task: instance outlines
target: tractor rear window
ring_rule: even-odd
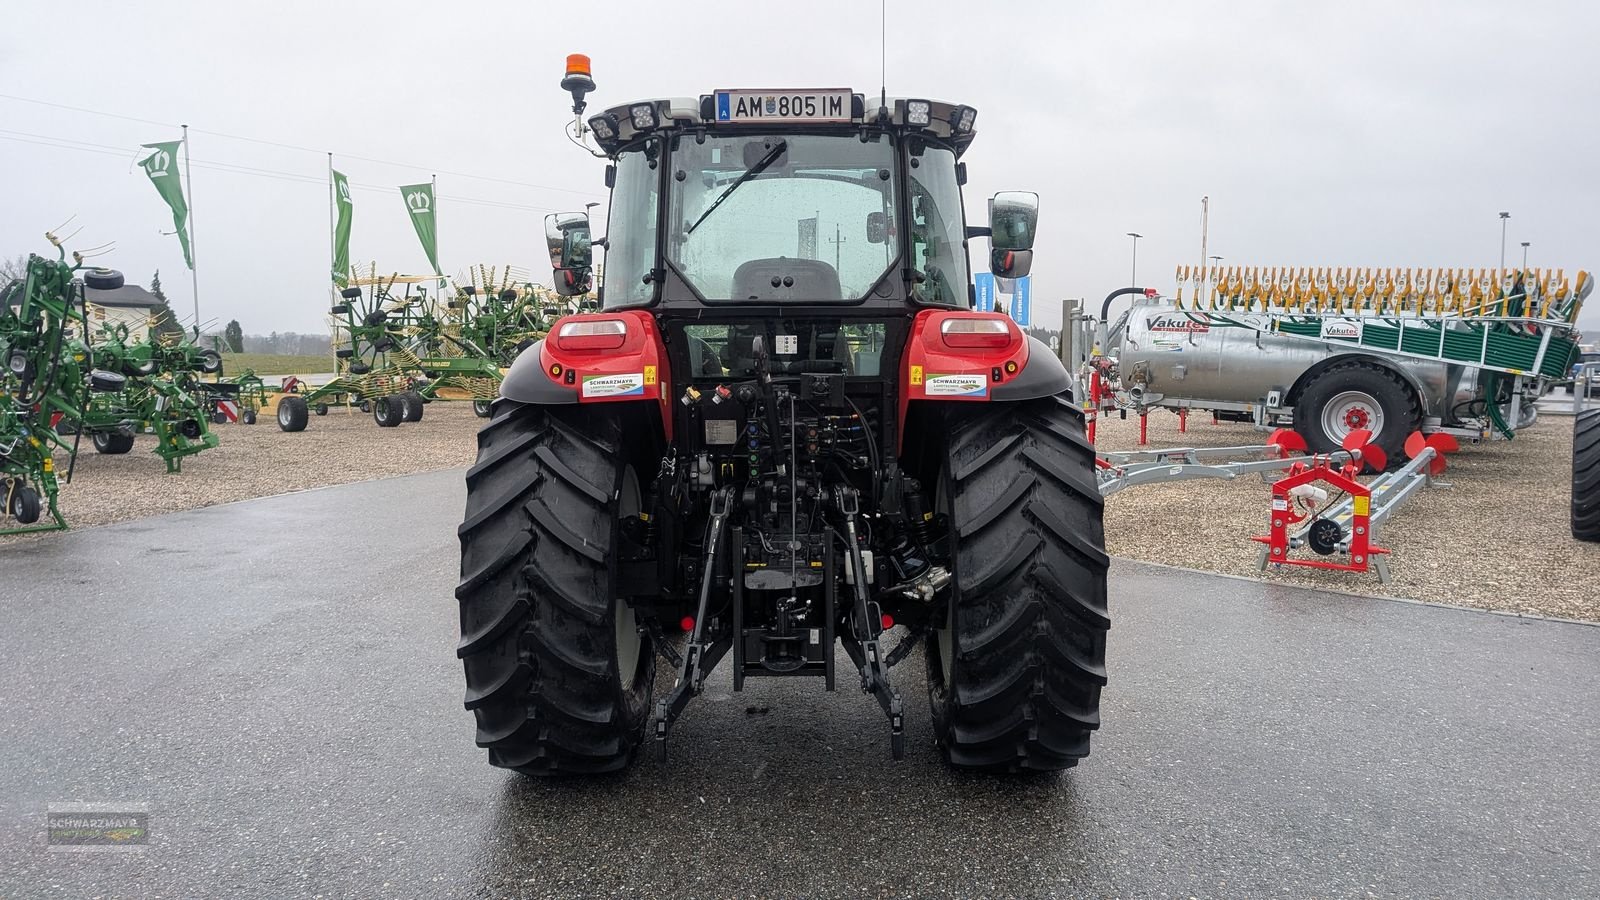
[[[668,259],[701,296],[709,300],[848,301],[862,298],[892,265],[896,254],[894,154],[890,137],[791,135],[712,136],[700,144],[692,137],[679,137],[671,158]]]

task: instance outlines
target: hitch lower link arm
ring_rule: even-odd
[[[723,539],[732,505],[734,488],[728,485],[710,496],[711,517],[708,526],[696,614],[677,679],[671,691],[657,706],[654,728],[657,761],[666,761],[666,737],[673,722],[679,717],[692,696],[700,692],[705,678],[730,646],[729,640],[706,642],[705,636],[710,595],[716,573],[718,551]]]
[[[835,495],[835,504],[844,521],[848,565],[853,575],[854,601],[850,628],[840,641],[861,674],[863,692],[873,694],[888,717],[891,730],[891,756],[898,761],[904,754],[904,728],[902,700],[891,684],[888,672],[889,667],[883,656],[878,638],[881,634],[881,613],[868,594],[865,563],[859,546],[856,527],[856,517],[859,513],[859,497],[856,489],[846,486],[838,486]]]

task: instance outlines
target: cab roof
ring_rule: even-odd
[[[590,128],[602,148],[611,154],[654,131],[703,131],[725,134],[797,131],[853,133],[864,126],[885,127],[904,134],[925,134],[953,145],[958,155],[963,154],[974,138],[976,110],[961,104],[924,98],[892,97],[884,99],[853,93],[849,119],[830,122],[797,121],[787,123],[779,119],[733,123],[718,121],[715,115],[715,94],[705,94],[695,98],[646,99],[607,108],[604,112],[589,119]],[[928,104],[928,120],[924,125],[908,122],[908,104]],[[655,127],[637,128],[634,111],[647,106],[654,111]],[[596,119],[611,129],[613,136],[607,140],[596,126]],[[958,129],[964,113],[968,113],[966,131]]]

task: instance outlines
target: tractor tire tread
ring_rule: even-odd
[[[1102,523],[1103,501],[1095,485],[1093,448],[1087,443],[1081,411],[1059,397],[950,409],[944,423],[947,438],[945,470],[958,591],[951,639],[953,682],[947,687],[935,640],[927,653],[935,734],[949,762],[958,767],[1010,771],[1061,770],[1088,754],[1090,733],[1099,726],[1099,699],[1105,676],[1107,558]]]
[[[610,773],[626,768],[643,739],[650,712],[649,691],[654,679],[654,657],[647,640],[641,647],[640,668],[631,687],[619,678],[612,608],[610,552],[616,532],[614,506],[623,436],[617,419],[503,401],[478,434],[478,460],[469,471],[466,517],[458,532],[462,548],[461,581],[458,586],[462,638],[456,649],[466,672],[466,705],[475,712],[478,745],[487,749],[492,764],[536,776]]]

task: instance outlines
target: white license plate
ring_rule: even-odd
[[[813,122],[851,122],[852,93],[849,89],[784,91],[768,90],[728,90],[715,92],[716,121],[723,123]]]

